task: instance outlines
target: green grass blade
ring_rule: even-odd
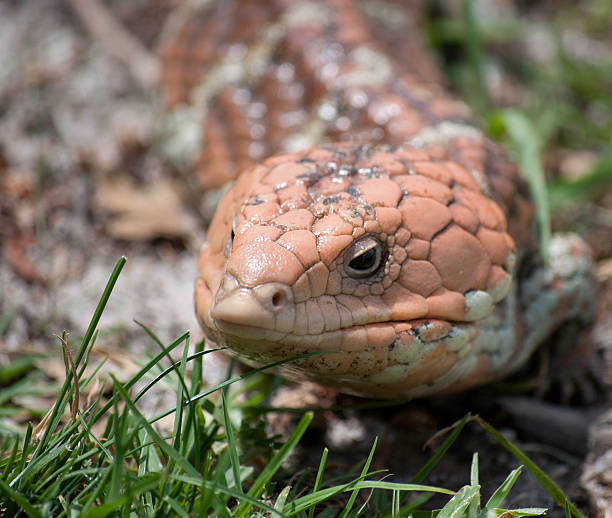
[[[543,144],[537,129],[524,113],[514,109],[503,110],[502,118],[506,130],[511,140],[513,149],[521,169],[529,184],[531,193],[534,199],[536,207],[536,218],[540,239],[540,249],[543,257],[548,261],[549,255],[549,247],[551,235],[551,227],[549,203],[544,172],[542,168],[540,156]]]
[[[78,352],[74,360],[74,364],[78,367],[89,345],[93,335],[119,276],[127,260],[125,257],[121,257],[116,264],[107,283],[93,315]],[[72,384],[72,374],[69,369],[64,383],[60,392],[44,433],[32,456],[33,461],[45,449],[50,438],[51,433],[57,428],[63,412],[67,403],[65,399],[67,393]]]
[[[286,486],[279,494],[277,498],[275,503],[274,508],[277,512],[281,512],[285,505],[289,494],[291,489],[291,486]]]
[[[311,507],[331,498],[340,493],[345,492],[352,491],[356,489],[378,489],[392,491],[396,490],[401,491],[426,492],[436,493],[455,496],[456,492],[439,487],[417,484],[408,484],[380,481],[362,480],[360,477],[344,485],[323,489],[309,494],[299,498],[287,505],[284,511],[288,516],[293,516]],[[371,472],[368,476],[374,475]]]
[[[502,516],[500,517],[508,516],[520,518],[521,517],[541,516],[545,514],[549,510],[546,508],[526,508],[514,509],[510,510],[495,508],[495,516]]]
[[[221,392],[224,423],[225,431],[227,439],[227,446],[230,456],[234,480],[234,485],[239,492],[242,492],[240,469],[240,465],[235,437],[232,423],[231,423],[227,406],[227,388]]]
[[[128,503],[127,497],[121,497],[111,502],[108,502],[101,504],[90,510],[81,514],[82,518],[104,518],[114,512],[122,506]]]
[[[251,370],[243,374],[241,374],[225,380],[214,387],[212,387],[193,396],[184,403],[186,404],[192,404],[230,385],[255,375],[258,373],[273,369],[276,367],[293,362],[300,359],[338,351],[316,351],[318,352],[309,353],[283,360]],[[155,422],[175,412],[176,408],[171,408],[157,415],[150,420],[151,423]]]
[[[148,327],[136,320],[135,319],[135,323],[141,327],[149,336],[160,348],[162,352],[164,352],[167,359],[169,360],[171,368],[176,372],[179,378],[184,394],[189,394],[189,391],[183,377],[180,373],[180,366],[183,361],[183,359],[176,363],[173,358],[170,356],[169,352],[163,343],[159,339],[156,334],[151,331]],[[185,341],[188,342],[188,337]]]
[[[464,512],[472,503],[475,500],[479,497],[480,490],[480,486],[464,486],[439,512],[436,516],[438,518],[457,518],[462,517]]]
[[[328,455],[328,449],[326,446],[323,451],[312,492],[317,492],[321,484],[323,476]],[[308,511],[308,518],[313,518],[314,514],[315,506],[313,505]]]
[[[144,377],[151,369],[155,367],[160,360],[165,356],[165,351],[162,351],[150,360],[135,374],[126,382],[124,386],[126,390],[128,390]],[[113,399],[111,399],[92,416],[92,422],[96,422],[109,411],[113,404]],[[187,331],[174,340],[171,344],[166,347],[166,351],[172,351],[182,343],[189,338],[189,332]],[[162,418],[174,412],[175,408],[163,415]],[[141,391],[138,395],[141,397],[145,394]],[[136,397],[133,402],[137,401]]]
[[[528,469],[558,505],[569,508],[572,515],[576,518],[584,518],[580,512],[557,485],[532,460],[487,422],[480,418],[474,418],[496,441],[508,451]]]
[[[8,500],[9,501],[13,502],[21,508],[29,517],[34,518],[43,518],[43,514],[35,507],[20,493],[9,486],[4,480],[0,480],[0,493],[3,493]]]
[[[117,262],[105,287],[99,302],[94,312],[94,314],[83,338],[81,346],[73,362],[78,366],[96,329],[100,319],[116,283],[121,272],[127,260],[125,256],[123,256]]]
[[[113,434],[117,439],[114,445],[114,452],[113,461],[111,465],[111,475],[108,493],[108,499],[111,501],[117,501],[122,495],[122,484],[124,469],[123,471],[125,449],[124,444],[126,432],[128,411],[126,407],[119,417],[113,421]],[[115,415],[119,415],[119,409],[118,402],[115,398]]]
[[[214,497],[214,493],[222,493],[238,500],[242,500],[254,507],[270,512],[275,516],[279,516],[279,518],[283,518],[287,516],[283,512],[261,501],[254,497],[239,491],[219,484],[218,480],[214,481],[210,481],[203,477],[195,478],[188,475],[169,475],[170,479],[184,482],[190,485],[196,486],[199,484],[200,489],[204,487],[210,490]],[[233,517],[237,516],[235,513]]]
[[[419,508],[423,505],[430,499],[432,495],[427,493],[424,493],[412,499],[410,503],[405,505],[398,510],[397,515],[399,517],[404,517],[411,516],[416,513]],[[392,513],[388,513],[383,516],[383,518],[396,518]],[[398,495],[400,494],[398,490]]]
[[[8,459],[4,460],[0,464],[0,469],[3,471],[0,475],[0,479],[4,481],[8,480],[9,475],[12,471],[16,461],[19,448],[19,442],[18,437],[14,436],[13,439],[13,445]],[[21,453],[20,460],[25,458],[27,456],[26,453]],[[31,423],[28,423],[28,428],[31,435]]]
[[[462,0],[462,14],[464,29],[464,45],[468,59],[471,80],[469,86],[476,90],[472,100],[481,116],[488,110],[489,104],[488,96],[484,76],[484,56],[480,34],[480,30],[474,9],[473,0]]]
[[[271,479],[280,467],[282,463],[295,447],[303,435],[313,418],[313,414],[311,412],[304,414],[288,439],[274,456],[270,460],[253,484],[247,494],[253,498],[259,498],[265,486]],[[242,502],[236,511],[235,518],[243,518],[252,506],[251,502]]]
[[[159,448],[170,458],[174,460],[178,465],[182,467],[185,472],[199,480],[201,477],[198,471],[157,433],[153,427],[131,400],[125,388],[118,381],[115,377],[111,375],[115,387],[120,393],[122,398],[133,413],[138,419]]]
[[[360,489],[356,488],[352,491],[346,506],[340,516],[340,518],[346,518],[351,510],[358,495]],[[367,459],[365,463],[361,473],[361,477],[365,477],[367,474],[372,461],[378,440],[378,438],[376,437],[373,444]]]
[[[509,493],[523,470],[523,466],[520,466],[512,471],[504,481],[491,496],[485,505],[485,510],[500,508]]]
[[[470,487],[477,487],[480,489],[479,479],[479,459],[478,454],[476,451],[473,455],[470,472]],[[471,501],[469,505],[468,512],[468,518],[477,518],[480,507],[480,490],[479,490]]]
[[[156,376],[140,390],[132,401],[136,402],[161,380],[179,367],[182,361],[183,360],[178,360],[168,367],[166,368]],[[226,348],[216,348],[196,352],[186,358],[186,362],[199,359],[205,355],[214,352],[223,350]],[[189,338],[188,334],[186,340]]]
[[[177,410],[174,422],[173,439],[173,447],[176,451],[180,452],[182,448],[183,432],[182,434],[183,417],[185,405],[184,404],[185,399],[189,397],[189,390],[185,381],[186,361],[188,355],[189,345],[189,339],[186,339],[183,350],[183,354],[179,366],[177,366],[176,371],[179,381],[179,385],[177,388],[177,398],[176,406]],[[165,347],[160,343],[161,347],[165,349]]]
[[[19,467],[17,471],[21,473],[25,468],[27,457],[27,452],[29,451],[31,443],[33,429],[31,423],[29,423],[26,432],[23,443],[21,458]]]
[[[446,453],[455,441],[461,432],[463,428],[472,415],[468,413],[454,426],[451,432],[426,463],[410,480],[411,483],[418,483],[425,479]]]
[[[36,365],[37,360],[41,358],[41,355],[26,355],[13,358],[8,364],[0,367],[0,385],[4,386],[21,377],[34,369]]]

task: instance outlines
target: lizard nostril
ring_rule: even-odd
[[[281,283],[266,283],[253,288],[253,293],[261,306],[263,308],[267,311],[278,313],[287,309],[293,301],[293,298],[291,288]]]
[[[286,302],[286,298],[284,293],[280,291],[276,291],[272,296],[271,300],[272,304],[275,308],[279,308],[281,306]]]

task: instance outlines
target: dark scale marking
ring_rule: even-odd
[[[323,202],[322,201],[323,205],[328,205],[336,203],[342,200],[344,198],[341,196],[333,196],[326,198]]]
[[[357,188],[350,186],[346,191],[353,199],[357,198],[360,196],[360,192]],[[361,215],[358,213],[354,215]]]

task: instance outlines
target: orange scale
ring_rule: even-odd
[[[453,176],[443,164],[438,162],[433,162],[428,160],[426,161],[418,161],[413,163],[411,167],[416,173],[440,182],[446,185],[450,185],[453,179]]]
[[[398,160],[401,160],[409,162],[417,162],[421,161],[425,162],[430,163],[431,157],[427,150],[424,149],[405,146],[397,149],[394,153]]]
[[[310,230],[311,227],[314,221],[314,216],[309,210],[303,209],[296,209],[284,213],[272,220],[275,225],[283,227],[289,230],[301,229]]]
[[[376,218],[383,233],[388,234],[386,235],[394,234],[402,222],[402,217],[401,213],[398,209],[390,207],[378,207],[375,209],[376,213]]]
[[[405,165],[398,161],[396,156],[394,153],[384,152],[376,152],[371,158],[372,165],[377,167],[381,169],[387,173],[392,176],[402,174],[407,172]]]
[[[403,287],[414,293],[427,297],[442,286],[442,279],[434,266],[429,261],[421,260],[408,260],[403,263],[400,272],[399,281]]]
[[[266,282],[280,282],[292,286],[303,272],[303,265],[293,253],[274,241],[263,240],[248,243],[232,251],[227,263],[227,271],[231,274],[243,285],[249,287],[257,286]]]
[[[396,207],[402,195],[400,187],[396,182],[388,178],[371,178],[359,185],[360,197],[370,205],[375,206]]]
[[[338,256],[354,239],[349,235],[322,235],[317,237],[317,243],[321,259],[326,265],[330,265]]]
[[[311,187],[311,191],[319,193],[323,195],[332,195],[337,193],[344,192],[352,185],[349,180],[345,178],[341,178],[334,176],[325,176],[314,185]]]
[[[411,231],[413,236],[426,240],[430,240],[434,235],[445,227],[452,219],[450,210],[443,204],[433,199],[415,196],[410,196],[403,199],[399,206],[402,216],[403,226]]]
[[[406,246],[411,238],[411,234],[409,230],[403,227],[399,227],[395,233],[395,243],[399,246]]]
[[[428,307],[427,300],[420,295],[411,292],[398,283],[395,283],[387,288],[381,297],[383,302],[387,305],[391,313],[391,319],[398,321],[402,320],[406,321],[424,317],[428,314]]]
[[[266,225],[254,225],[244,232],[236,233],[233,244],[233,250],[237,249],[246,244],[255,241],[276,241],[282,233],[282,231],[274,226]]]
[[[420,174],[402,175],[395,178],[402,188],[404,192],[408,194],[422,197],[431,198],[446,205],[453,199],[453,194],[450,188],[446,185],[437,180],[431,178]]]
[[[484,247],[476,237],[456,225],[452,225],[432,240],[431,246],[430,259],[442,278],[443,287],[463,293],[469,290],[484,289],[491,264],[489,256]]]
[[[499,265],[504,264],[511,249],[508,248],[506,239],[504,235],[505,233],[490,230],[482,226],[477,233],[476,236],[480,241],[488,253],[492,263]]]
[[[293,230],[283,234],[277,239],[277,243],[283,246],[295,254],[305,268],[308,268],[319,261],[319,256],[316,244],[316,239],[311,232],[304,230]]]
[[[336,236],[341,235],[351,235],[354,227],[337,214],[333,213],[326,216],[316,221],[312,227],[313,232],[318,235],[332,235]]]
[[[271,199],[276,200],[277,196],[275,192],[274,187],[268,184],[263,183],[259,182],[253,182],[251,187],[249,191],[250,198],[257,196],[261,197],[269,201]]]
[[[457,321],[463,321],[465,317],[465,298],[461,293],[444,288],[440,288],[426,299],[429,309],[428,316],[432,317]]]
[[[277,191],[277,195],[283,212],[307,208],[312,203],[312,199],[305,186],[303,185],[293,185],[291,186]]]
[[[295,183],[298,177],[312,172],[311,168],[305,165],[294,162],[287,162],[275,166],[267,175],[262,178],[263,182],[276,188],[283,187]]]
[[[428,259],[431,243],[429,240],[424,240],[412,237],[406,246],[406,250],[408,254],[411,259]]]
[[[380,348],[385,350],[385,363],[386,361],[386,347],[390,346],[396,339],[396,333],[394,328],[386,323],[379,324],[373,324],[366,327],[367,338],[368,346],[376,349]]]
[[[256,205],[249,205],[243,208],[244,218],[254,223],[258,223],[269,222],[280,214],[280,208],[277,202],[266,202]]]
[[[454,203],[449,206],[454,222],[461,227],[471,233],[475,233],[478,228],[479,223],[479,219],[476,213],[460,203]]]
[[[449,161],[445,162],[445,166],[449,171],[452,175],[455,182],[460,185],[469,189],[480,192],[480,187],[474,177],[462,166],[455,162]]]
[[[454,189],[456,200],[473,210],[478,216],[481,224],[491,229],[506,231],[506,219],[500,207],[494,202],[479,192],[466,189]]]

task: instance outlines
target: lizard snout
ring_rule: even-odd
[[[252,288],[241,286],[233,279],[225,279],[215,297],[214,303],[211,309],[211,315],[217,327],[223,331],[238,335],[251,334],[256,329],[288,332],[288,327],[293,327],[295,313],[292,290],[289,286],[278,282],[268,282]]]

